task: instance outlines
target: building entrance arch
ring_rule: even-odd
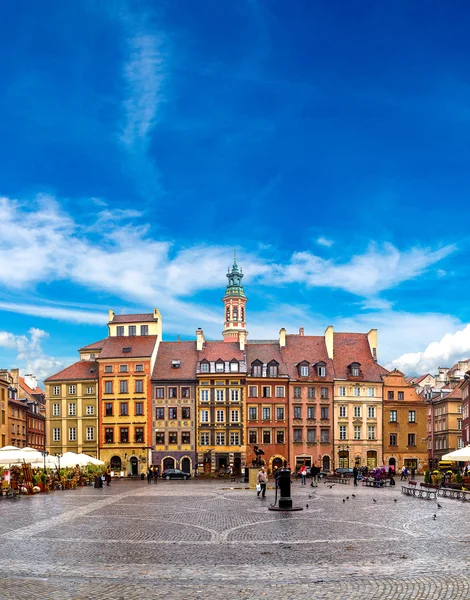
[[[175,461],[173,457],[165,457],[163,460],[163,470],[170,469],[174,469],[175,467]]]
[[[181,461],[181,470],[186,473],[190,474],[191,470],[191,462],[189,458],[187,457],[183,457]]]
[[[130,467],[131,475],[133,476],[137,476],[138,474],[138,459],[136,456],[132,456],[130,459]]]

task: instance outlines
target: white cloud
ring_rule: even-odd
[[[328,247],[328,248],[332,246],[335,242],[332,240],[322,236],[321,236],[316,239],[316,243],[321,246]]]
[[[107,323],[107,310],[104,306],[102,312],[63,308],[59,306],[53,306],[45,304],[29,304],[0,301],[0,310],[17,313],[63,321],[74,323],[81,323],[103,325]]]
[[[428,344],[422,352],[410,352],[402,354],[399,358],[391,361],[391,366],[399,369],[411,374],[435,373],[439,366],[451,367],[459,360],[470,358],[470,324],[462,329],[443,335],[439,341],[434,341]]]

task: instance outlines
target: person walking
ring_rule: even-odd
[[[299,473],[301,476],[301,485],[306,485],[307,468],[305,464],[303,465],[302,465],[299,471]]]
[[[150,467],[147,470],[147,478],[148,484],[151,484],[153,472],[152,474],[152,471]]]
[[[358,474],[359,472],[357,467],[356,464],[353,468],[353,474],[354,486],[357,487]]]
[[[259,497],[261,492],[261,498],[265,498],[267,482],[268,482],[268,476],[266,472],[264,466],[263,468],[262,466],[257,475],[257,488],[258,486],[257,496]]]
[[[154,483],[157,484],[158,484],[159,473],[159,469],[160,468],[156,467],[154,469]]]
[[[111,478],[111,472],[109,466],[106,470],[105,477],[106,485],[109,486],[110,486]]]

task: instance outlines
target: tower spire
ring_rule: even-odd
[[[234,247],[234,258],[233,265],[226,274],[228,281],[226,288],[225,295],[223,299],[225,310],[225,318],[223,336],[225,341],[229,342],[245,340],[247,335],[246,328],[246,320],[245,309],[247,300],[242,281],[244,275],[241,268],[238,267],[236,255],[236,250]]]

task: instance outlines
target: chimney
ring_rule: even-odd
[[[154,308],[153,314],[154,320],[158,322],[161,317],[161,316],[160,312],[158,308]]]
[[[279,344],[280,348],[282,348],[286,346],[286,330],[285,328],[281,328],[279,334]]]
[[[35,376],[31,374],[28,374],[24,376],[24,378],[25,384],[29,387],[34,390],[37,388],[37,380]]]
[[[304,327],[300,327],[299,330],[299,336],[304,336]]]
[[[378,360],[377,355],[378,338],[377,333],[377,329],[371,329],[368,333],[367,335],[370,349],[372,355],[375,362]]]
[[[329,359],[333,359],[334,353],[334,330],[333,326],[328,326],[324,333],[326,349],[327,349],[327,354]]]
[[[11,369],[10,370],[10,374],[12,378],[13,382],[13,383],[17,388],[19,384],[19,368],[13,368]]]
[[[109,310],[108,313],[108,322],[112,322],[113,318],[114,318],[115,314],[113,310]]]
[[[180,342],[180,335],[178,335],[177,338],[177,342]]]
[[[197,351],[202,351],[205,341],[203,330],[199,327],[196,331]]]

